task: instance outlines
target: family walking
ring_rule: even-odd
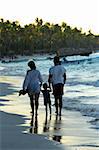
[[[36,116],[38,112],[39,102],[40,91],[41,91],[43,95],[45,108],[46,114],[47,116],[48,110],[48,106],[51,115],[51,103],[50,94],[51,90],[53,94],[54,95],[55,103],[56,114],[61,116],[62,106],[62,98],[63,94],[64,86],[66,79],[66,71],[64,67],[62,66],[58,56],[55,56],[54,59],[54,66],[52,66],[49,70],[48,85],[47,83],[43,83],[42,75],[41,75],[40,71],[36,69],[36,65],[35,65],[34,61],[30,61],[28,64],[30,70],[28,70],[23,83],[23,89],[19,91],[19,95],[28,93],[28,95],[30,99],[30,103],[32,111],[33,116],[34,114],[34,112]],[[43,85],[43,89],[41,89],[42,87]]]

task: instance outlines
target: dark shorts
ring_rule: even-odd
[[[58,96],[63,95],[63,89],[64,85],[62,83],[58,83],[58,84],[53,85],[53,92],[54,96]]]

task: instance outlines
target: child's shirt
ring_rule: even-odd
[[[50,98],[50,94],[51,90],[47,90],[49,89],[45,90],[41,90],[42,94],[43,93],[44,100],[44,104],[45,106],[48,102],[50,105],[51,101]]]

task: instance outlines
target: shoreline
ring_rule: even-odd
[[[31,126],[29,122],[29,124],[25,123],[30,120],[31,116],[30,111],[31,111],[29,102],[29,98],[27,101],[28,96],[22,97],[24,96],[20,97],[18,95],[19,88],[18,90],[17,85],[21,84],[22,77],[14,77],[2,76],[0,78],[2,85],[0,85],[2,87],[0,95],[1,95],[0,102],[0,108],[1,106],[0,115],[0,134],[1,132],[0,139],[0,148],[3,150],[26,150],[50,150],[48,149],[55,150],[64,150],[64,146],[61,145],[56,143],[56,142],[47,138],[46,137],[45,135],[41,134],[32,134],[27,131]],[[67,148],[66,148],[66,150],[71,150]],[[18,80],[19,78],[19,82]]]
[[[55,55],[59,55],[60,57],[71,56],[75,56],[73,55],[78,56],[76,55],[85,56],[89,56],[89,55],[98,51],[99,51],[99,49],[94,49],[94,50],[82,48],[77,49],[73,48],[60,48],[60,49],[55,52],[56,51],[52,52],[53,51],[49,52],[45,52],[44,50],[36,50],[40,52],[36,52],[32,53],[32,56],[34,55],[34,56],[38,55],[42,56],[40,55],[50,55],[48,56]],[[0,60],[3,58],[12,58],[13,59],[21,56],[22,57],[30,57],[31,55],[31,54],[28,55],[24,53],[25,54],[7,54],[6,56],[4,55],[5,56],[0,56]]]
[[[19,91],[20,86],[22,81],[22,77],[10,77],[6,76],[8,77],[2,77],[0,78],[3,84],[2,85],[3,92],[0,100],[1,108],[1,116],[0,114],[1,119],[0,120],[4,122],[1,123],[1,128],[2,135],[1,139],[3,139],[3,147],[5,144],[5,146],[4,150],[7,149],[7,150],[11,149],[12,145],[12,149],[16,148],[16,150],[21,150],[24,148],[31,150],[33,149],[36,150],[50,150],[48,149],[55,150],[59,149],[62,150],[73,150],[77,149],[86,150],[98,150],[99,147],[98,142],[98,131],[95,130],[91,128],[91,124],[87,122],[91,120],[90,117],[86,117],[81,115],[81,113],[74,111],[67,110],[63,110],[61,120],[56,119],[54,107],[52,107],[52,112],[51,121],[48,117],[47,123],[46,124],[45,112],[45,108],[44,110],[42,95],[40,95],[40,103],[38,115],[37,120],[38,124],[36,130],[34,130],[35,124],[36,126],[35,117],[33,122],[32,117],[30,113],[31,110],[30,107],[28,95],[19,97],[17,91]],[[45,133],[44,131],[43,131],[44,127],[48,127]],[[60,139],[60,142],[55,141]],[[38,131],[35,134],[34,131]],[[31,124],[31,120],[32,122],[34,124]],[[53,102],[53,97],[52,100]]]
[[[27,55],[29,56],[23,55],[9,56],[7,56],[0,58],[1,63],[15,63],[28,61],[30,58],[30,60],[33,59],[35,61],[50,60],[52,60],[54,58],[55,54],[54,53],[52,54],[41,54]],[[88,54],[84,55],[80,54],[82,55],[79,54],[75,55],[59,55],[60,58],[65,58],[66,59],[65,57],[79,56],[84,57],[84,56],[87,57],[91,55],[91,54],[95,54],[94,53],[90,53],[87,55]],[[66,60],[66,62],[65,61],[64,59],[63,63],[65,63],[67,62],[68,64],[68,62],[71,63],[74,61],[70,61]],[[38,59],[38,57],[41,57],[41,59]],[[75,61],[77,61],[76,59]]]

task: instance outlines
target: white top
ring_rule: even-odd
[[[57,65],[52,67],[49,69],[49,74],[52,75],[52,81],[53,85],[56,84],[60,83],[64,84],[64,77],[63,76],[65,72],[66,74],[66,69],[61,65]]]
[[[25,78],[23,85],[23,89],[26,90],[28,90],[28,93],[33,93],[31,92],[38,93],[40,92],[40,82],[44,81],[42,79],[42,77],[39,71],[37,70],[30,70],[32,71],[28,71]]]

